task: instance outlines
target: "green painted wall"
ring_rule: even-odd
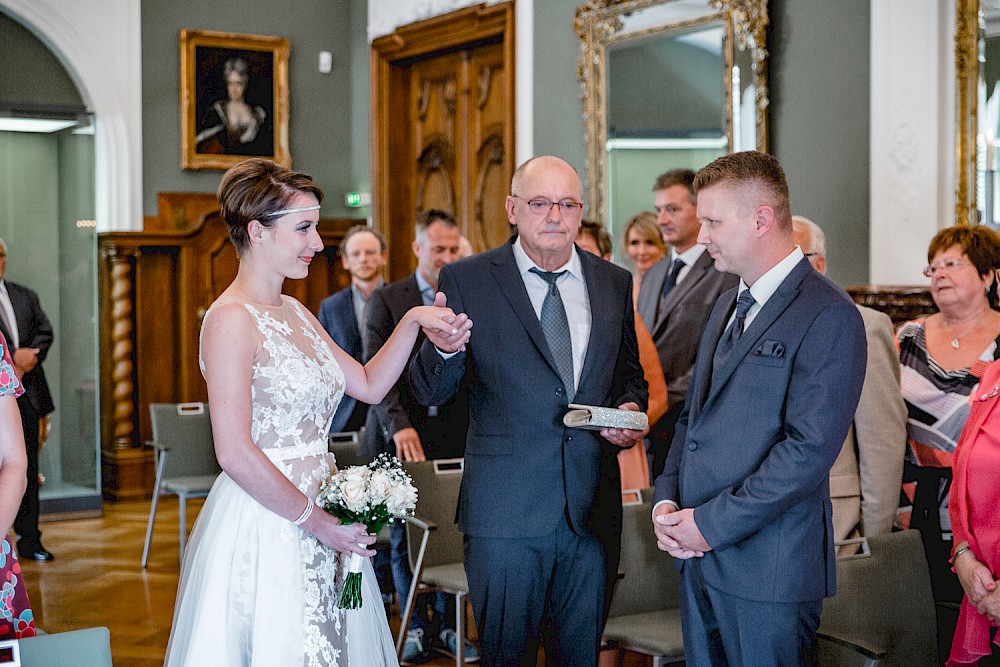
[[[343,194],[352,187],[353,123],[367,123],[367,114],[358,118],[351,101],[352,72],[351,45],[352,15],[357,12],[360,3],[324,0],[299,0],[285,9],[265,0],[222,0],[211,2],[176,2],[172,0],[143,0],[141,6],[142,64],[143,208],[145,215],[156,214],[156,194],[162,191],[216,192],[222,173],[218,170],[180,170],[179,31],[183,28],[286,37],[292,42],[289,66],[290,107],[290,150],[294,168],[310,174],[325,191],[324,217],[350,215],[343,202]],[[329,74],[318,73],[318,53],[324,50],[333,52],[333,71]]]
[[[0,62],[3,68],[3,74],[0,78],[0,102],[19,102],[33,104],[69,105],[82,107],[83,103],[74,83],[55,55],[37,38],[17,21],[0,11]],[[45,81],[43,87],[37,84]]]
[[[825,230],[828,248],[828,276],[840,285],[866,283],[869,278],[869,204],[870,9],[868,0],[844,0],[834,3],[823,0],[771,0],[771,104],[770,111],[771,151],[783,164],[790,188],[793,212],[810,218]]]

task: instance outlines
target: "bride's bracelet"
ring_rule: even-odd
[[[298,526],[304,523],[310,516],[313,510],[315,503],[309,499],[306,506],[298,518],[293,521],[293,525]]]

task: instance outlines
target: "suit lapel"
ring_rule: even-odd
[[[734,345],[729,356],[717,373],[710,373],[712,381],[709,395],[706,400],[706,404],[714,399],[750,350],[799,293],[799,286],[808,272],[813,270],[807,259],[803,258],[781,284],[775,293],[770,297],[744,333]]]
[[[350,349],[345,350],[349,354],[356,358],[363,353],[362,350],[363,345],[362,340],[364,333],[360,329],[360,324],[357,320],[354,305],[354,298],[353,289],[347,292],[348,298],[340,301],[341,312],[341,316],[348,325],[343,333]]]
[[[18,329],[19,334],[20,330],[18,319],[23,318],[24,308],[25,304],[23,302],[21,293],[14,284],[7,282],[6,286],[15,320],[10,325]],[[11,349],[11,355],[13,351],[14,340],[11,332],[3,324],[3,320],[0,318],[0,327]]]
[[[658,305],[655,330],[652,334],[655,340],[662,332],[662,328],[666,326],[667,317],[677,305],[702,279],[707,271],[711,269],[714,263],[707,251],[703,252],[689,270],[684,279],[673,288],[662,304]]]
[[[695,376],[697,383],[693,386],[691,400],[691,411],[689,422],[693,423],[704,406],[711,386],[712,374],[712,363],[715,350],[724,332],[730,315],[733,311],[738,290],[734,288],[721,295],[707,324],[703,336],[702,348],[696,360],[697,366]]]
[[[602,341],[612,341],[621,336],[620,332],[616,333],[611,328],[611,323],[614,318],[599,316],[603,313],[613,313],[615,308],[621,308],[622,304],[615,303],[612,289],[598,289],[599,280],[596,274],[596,262],[601,260],[590,261],[590,255],[585,257],[583,253],[579,253],[591,311],[591,327],[585,358],[578,385],[577,394],[582,392],[588,373],[594,364],[595,355],[606,352],[606,346],[598,353]]]
[[[493,261],[491,269],[493,276],[501,291],[533,342],[545,360],[558,376],[559,370],[550,351],[539,321],[531,302],[513,254],[512,242],[508,242],[506,251]]]
[[[657,313],[659,301],[659,296],[662,292],[663,285],[669,272],[669,255],[651,267],[640,283],[639,294],[637,300],[637,308],[639,315],[651,331],[657,321]]]

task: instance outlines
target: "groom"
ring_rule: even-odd
[[[574,243],[582,220],[581,183],[574,169],[560,158],[548,156],[529,160],[515,171],[505,209],[518,234],[506,245],[442,268],[439,283],[450,307],[471,317],[475,327],[466,349],[451,356],[447,343],[429,337],[410,366],[413,393],[423,405],[443,404],[459,391],[467,394],[470,418],[457,523],[465,535],[465,564],[485,665],[535,665],[540,641],[551,665],[596,666],[609,595],[619,560],[621,516],[620,477],[616,453],[642,436],[642,432],[612,429],[598,432],[564,428],[561,420],[571,402],[644,411],[648,392],[638,359],[629,273],[601,259],[576,249]]]

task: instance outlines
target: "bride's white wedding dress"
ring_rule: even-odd
[[[197,519],[184,560],[165,665],[169,666],[366,667],[398,664],[371,564],[365,559],[363,578],[363,606],[356,610],[340,610],[337,605],[350,558],[322,545],[316,538],[260,505],[223,472],[216,482]],[[335,468],[334,456],[327,451],[328,426],[344,392],[345,378],[330,348],[304,314],[304,306],[284,295],[280,307],[243,303],[258,327],[262,348],[253,362],[252,389],[253,414],[251,439],[308,498],[316,498],[321,484]]]

